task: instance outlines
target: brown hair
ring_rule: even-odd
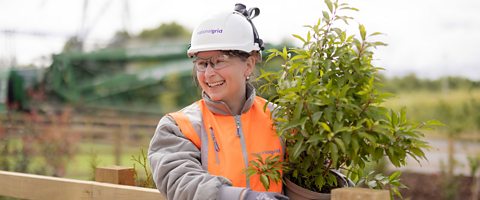
[[[222,51],[228,55],[238,57],[242,59],[244,62],[248,57],[253,56],[255,57],[256,64],[257,63],[262,61],[261,53],[260,55],[259,51],[253,51],[249,53],[247,52],[236,50],[230,50],[226,51]]]

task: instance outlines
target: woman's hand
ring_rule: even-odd
[[[245,192],[244,200],[289,200],[289,198],[279,193],[271,192],[258,192],[248,189]]]

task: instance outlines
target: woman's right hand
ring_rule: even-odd
[[[258,192],[248,189],[245,191],[245,195],[244,200],[289,200],[289,198],[279,193],[271,192]]]

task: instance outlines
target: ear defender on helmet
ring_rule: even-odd
[[[238,12],[245,16],[248,21],[251,25],[253,30],[254,36],[254,42],[258,44],[261,50],[264,50],[264,45],[263,40],[259,38],[259,35],[256,29],[256,28],[251,20],[256,17],[260,14],[260,9],[256,7],[246,10],[246,6],[244,4],[238,3],[235,5],[234,11]]]

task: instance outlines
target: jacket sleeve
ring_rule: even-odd
[[[184,135],[171,117],[165,116],[160,120],[150,144],[148,152],[148,157],[152,171],[153,179],[156,185],[157,189],[169,199],[181,200],[184,199],[238,199],[245,188],[232,187],[230,181],[223,177],[212,175],[202,168],[200,150],[188,139]]]

